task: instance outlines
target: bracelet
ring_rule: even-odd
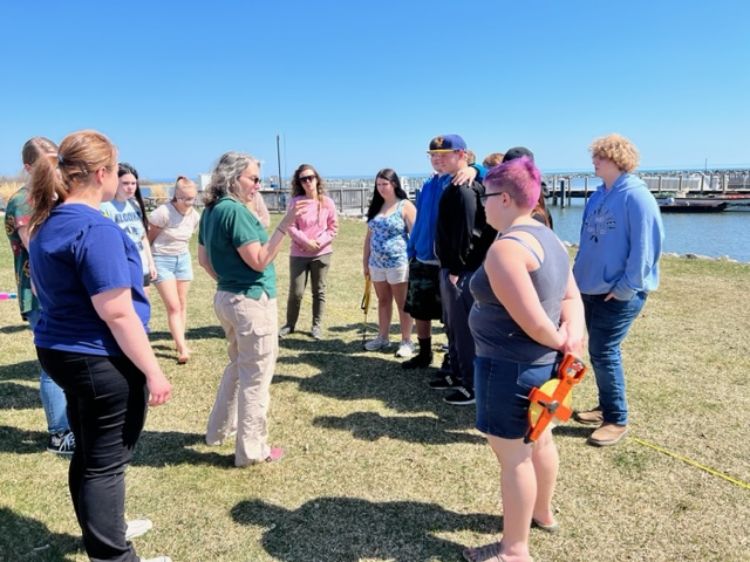
[[[280,232],[282,235],[286,235],[287,233],[287,231],[282,229],[280,226],[277,226],[276,229],[276,231]]]

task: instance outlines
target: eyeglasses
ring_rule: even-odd
[[[301,176],[299,177],[299,181],[302,183],[310,182],[315,179],[316,179],[316,176],[314,175],[311,175],[307,176]]]
[[[260,184],[261,182],[261,178],[257,176],[240,176],[240,178],[244,178],[249,180],[255,184],[256,185]]]
[[[486,193],[483,194],[479,197],[482,202],[486,202],[487,198],[500,195],[507,192],[499,191],[500,192]]]

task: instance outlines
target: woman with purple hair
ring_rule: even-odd
[[[503,234],[489,248],[484,262],[471,279],[470,286],[475,301],[468,320],[476,346],[475,375],[476,427],[484,433],[500,464],[504,529],[501,541],[463,551],[468,561],[525,562],[531,560],[528,550],[529,529],[533,526],[553,533],[559,528],[552,511],[551,502],[558,470],[558,455],[549,429],[533,444],[523,442],[528,429],[529,391],[553,377],[560,352],[581,353],[584,323],[583,308],[580,295],[570,269],[568,254],[554,232],[531,217],[541,190],[540,173],[529,157],[522,157],[493,168],[484,180],[487,223]]]

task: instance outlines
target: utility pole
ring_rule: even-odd
[[[280,136],[278,133],[276,136],[277,154],[278,174],[279,186],[279,190],[283,189],[283,184],[281,172],[281,166],[280,143]]]

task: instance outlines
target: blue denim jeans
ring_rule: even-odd
[[[64,392],[42,368],[40,374],[40,396],[47,422],[49,433],[61,433],[69,430],[69,426],[66,409],[67,403]],[[34,329],[40,318],[40,309],[35,309],[28,313],[27,318],[32,330]]]
[[[626,425],[628,421],[628,411],[624,371],[622,365],[620,347],[634,321],[644,306],[647,296],[646,292],[638,292],[630,301],[619,301],[613,298],[605,302],[606,295],[582,295],[585,312],[585,319],[589,337],[589,353],[599,392],[599,405],[602,410],[604,422]]]

